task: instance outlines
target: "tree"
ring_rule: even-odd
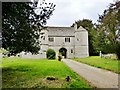
[[[39,2],[18,2],[3,2],[2,5],[2,47],[7,50],[13,55],[22,52],[20,51],[30,52],[34,54],[38,53],[38,52],[40,49],[39,38],[40,34],[39,33],[43,27],[46,23],[47,19],[49,19],[52,14],[54,10],[55,6],[53,3],[46,3],[44,0],[41,5],[40,3],[40,7],[37,7],[38,3]]]
[[[89,54],[90,56],[95,55],[96,55],[96,52],[93,46],[93,41],[95,33],[94,35],[95,32],[96,34],[96,27],[95,29],[93,22],[92,24],[92,20],[86,19],[82,19],[84,20],[79,20],[75,22],[77,24],[77,28],[79,28],[81,26],[87,30],[88,31],[89,45]],[[73,23],[72,28],[74,25]]]
[[[89,31],[92,27],[93,29],[93,25],[92,20],[86,19],[82,19],[84,20],[79,20],[75,22],[77,24],[77,28],[79,28],[81,26]],[[74,25],[73,23],[72,28]]]
[[[97,54],[98,53],[101,51],[103,52],[101,53],[111,53],[112,51],[111,45],[108,38],[106,37],[105,33],[99,30],[99,29],[98,27],[96,33],[92,34],[94,35],[93,42],[92,43],[94,48]],[[109,46],[111,49],[108,49]]]
[[[106,45],[106,48],[111,50],[112,53],[116,53],[116,54],[119,60],[120,58],[120,1],[116,1],[115,3],[111,4],[110,5],[108,9],[104,10],[104,11],[103,15],[100,15],[99,17],[99,21],[98,19],[99,23],[99,24],[101,32],[103,32],[106,37],[107,38],[109,42],[105,42],[106,44],[110,46],[111,47],[107,47]]]

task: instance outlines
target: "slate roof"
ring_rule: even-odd
[[[48,32],[48,36],[74,36],[74,31],[75,33],[74,27],[47,27]]]

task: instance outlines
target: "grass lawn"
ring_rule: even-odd
[[[120,61],[116,60],[109,59],[101,58],[98,56],[90,56],[92,57],[82,58],[76,58],[71,60],[73,60],[87,64],[92,65],[90,66],[94,66],[98,68],[101,68],[112,71],[116,73],[120,73],[120,70],[118,69],[118,65],[120,65]]]
[[[45,59],[45,60],[36,59],[31,59],[13,58],[4,58],[2,62],[2,71],[3,69],[2,78],[3,88],[91,88],[87,82],[82,78],[80,77],[66,66],[63,62],[60,62],[56,60],[49,60]],[[45,79],[49,76],[51,76],[56,78],[56,80],[49,80]],[[68,83],[65,79],[68,74],[71,78],[71,79]]]

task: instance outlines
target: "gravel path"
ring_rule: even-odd
[[[110,71],[105,70],[97,68],[84,64],[78,62],[68,59],[63,59],[62,61],[67,65],[74,71],[79,75],[86,79],[89,83],[90,82],[91,85],[96,87],[99,88],[118,88],[118,74],[114,73]]]

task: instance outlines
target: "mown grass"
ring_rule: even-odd
[[[56,60],[51,60],[43,59],[45,60],[35,59],[37,60],[31,59],[13,58],[4,58],[2,62],[2,69],[3,73],[2,74],[2,82],[3,88],[83,88],[91,88],[91,87],[84,79],[80,77],[66,66],[63,62],[60,62]],[[52,80],[52,81],[45,79],[49,76],[51,76],[56,78],[56,80]],[[69,75],[71,78],[70,82],[68,82],[64,79]]]
[[[73,60],[87,64],[95,67],[104,69],[112,71],[116,73],[120,73],[119,67],[120,63],[120,61],[111,59],[100,58],[99,56],[90,56],[92,57],[82,58],[75,58],[71,59]]]

